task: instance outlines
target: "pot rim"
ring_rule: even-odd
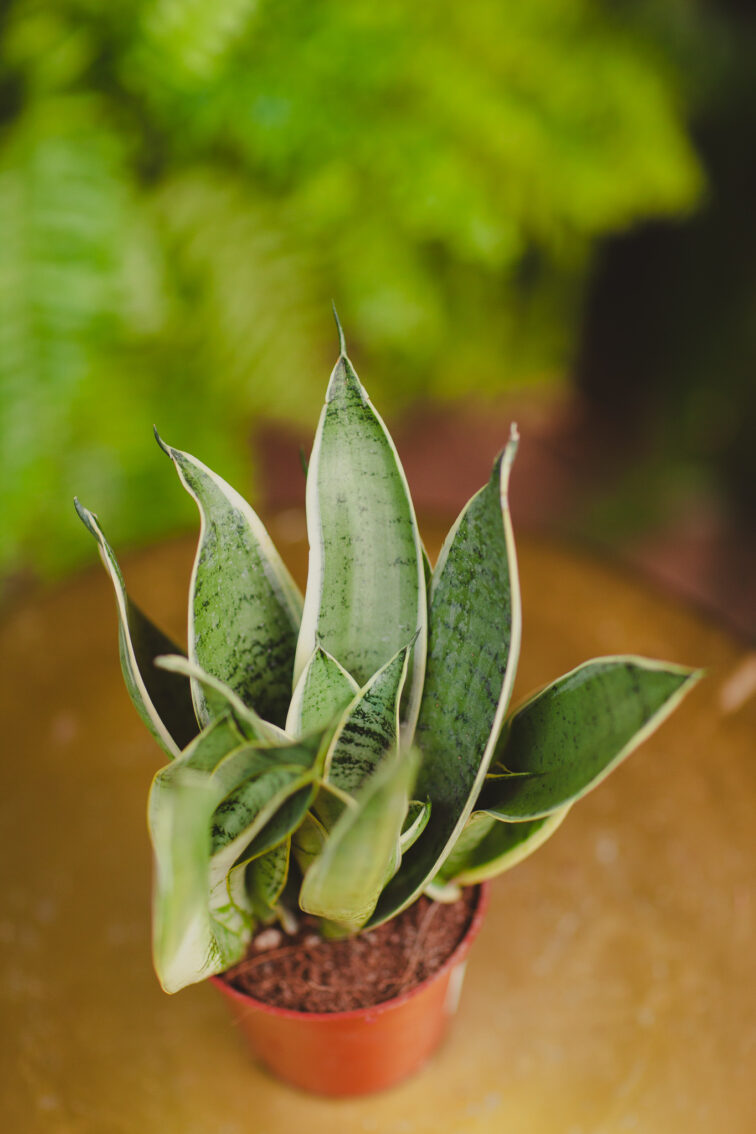
[[[210,977],[209,981],[232,999],[253,1009],[281,1018],[314,1021],[343,1021],[381,1014],[404,1003],[444,976],[447,972],[462,961],[480,930],[490,901],[490,882],[484,881],[477,885],[478,899],[466,932],[442,966],[422,981],[410,987],[391,999],[360,1008],[330,1012],[314,1012],[285,1008],[260,1001],[248,993],[240,991],[222,979],[222,974]]]

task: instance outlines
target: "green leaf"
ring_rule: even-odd
[[[410,802],[407,814],[400,838],[400,846],[402,853],[406,852],[418,839],[427,825],[430,816],[431,806],[429,802],[414,800]]]
[[[193,708],[189,681],[179,676],[155,669],[154,659],[164,653],[180,653],[177,646],[151,622],[129,598],[118,563],[95,515],[75,500],[76,511],[84,524],[97,541],[103,563],[110,577],[115,593],[118,615],[119,653],[124,680],[131,699],[145,724],[166,753],[175,758],[197,733],[198,729]]]
[[[246,501],[218,476],[192,456],[164,444],[158,437],[160,445],[173,461],[183,484],[198,504],[201,516],[201,530],[191,581],[189,657],[211,675],[225,682],[245,703],[274,724],[283,726],[290,697],[297,634],[302,608],[301,597],[263,525]],[[191,684],[198,717],[202,723],[221,710],[196,681]]]
[[[311,559],[294,675],[298,679],[317,644],[322,645],[362,686],[408,642],[414,641],[407,711],[407,738],[413,733],[424,676],[427,628],[425,584],[422,553],[413,506],[398,455],[382,420],[376,412],[343,350],[332,373],[315,440],[307,480],[307,515]]]
[[[227,968],[243,956],[253,927],[252,900],[246,889],[245,869],[250,860],[283,842],[307,812],[325,756],[326,745],[322,737],[312,736],[290,744],[287,749],[246,744],[235,746],[238,730],[228,714],[224,718],[211,722],[183,757],[159,772],[152,784],[148,807],[148,820],[156,861],[154,919],[154,951],[156,970],[165,990],[171,992]]]
[[[372,676],[344,712],[331,741],[326,761],[326,779],[342,790],[351,793],[358,789],[372,773],[389,750],[396,745],[399,733],[399,705],[408,667],[410,648],[405,646]]]
[[[399,720],[400,704],[408,667],[410,647],[405,646],[369,680],[353,699],[338,722],[330,744],[325,764],[325,782],[339,792],[353,795],[375,770],[382,760],[395,746],[399,737]],[[319,798],[316,808],[319,818],[330,828],[341,813],[343,805],[334,795],[323,792]]]
[[[380,924],[410,904],[435,876],[463,830],[485,778],[510,697],[519,653],[521,630],[521,615],[515,551],[507,498],[509,474],[518,443],[515,427],[504,453],[496,461],[490,481],[468,503],[449,534],[434,570],[430,599],[430,623],[426,679],[415,738],[423,757],[417,784],[417,797],[428,799],[432,809],[426,830],[405,857],[402,866],[382,896],[370,924]]]
[[[293,736],[298,736],[310,730],[324,729],[340,716],[359,690],[359,686],[335,658],[319,645],[310,657],[295,687],[286,720],[286,732]]]
[[[267,922],[275,918],[275,907],[285,886],[288,874],[291,843],[291,839],[286,839],[277,846],[251,861],[246,868],[246,885],[254,914],[259,919]]]
[[[364,926],[373,911],[395,856],[419,762],[417,750],[411,749],[384,762],[362,788],[355,805],[346,808],[329,834],[322,851],[314,860],[305,875],[300,894],[300,903],[303,910],[332,922],[350,932],[356,932]]]
[[[664,721],[702,675],[700,671],[633,656],[597,658],[581,665],[534,696],[512,716],[498,744],[495,768],[504,774],[491,776],[477,805],[502,819],[521,820],[538,818],[580,798],[602,780]]]
[[[221,711],[230,712],[244,736],[247,740],[267,742],[271,744],[286,744],[290,739],[286,733],[277,726],[265,721],[251,708],[247,706],[228,685],[207,673],[199,666],[180,655],[166,655],[155,658],[155,664],[158,668],[166,671],[185,675],[193,680],[205,690],[206,695],[214,696],[216,705],[221,706]]]
[[[170,790],[162,791],[160,782],[156,781],[151,792],[150,829],[155,861],[155,876],[153,900],[153,960],[158,977],[164,990],[170,994],[223,970],[242,958],[251,934],[251,922],[248,911],[235,911],[234,903],[221,903],[221,921],[218,925],[208,904],[210,847],[209,821],[215,807],[222,797],[222,788],[209,777],[188,769],[183,769],[172,779]]]
[[[472,885],[493,877],[516,865],[542,846],[560,825],[569,810],[567,806],[544,818],[522,822],[504,822],[485,812],[473,812],[465,828],[434,882]]]
[[[292,851],[303,876],[311,864],[323,851],[327,837],[326,827],[310,812],[292,835]]]

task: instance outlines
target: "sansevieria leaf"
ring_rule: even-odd
[[[283,727],[290,697],[295,653],[302,606],[300,594],[259,518],[245,500],[229,485],[193,456],[164,444],[158,436],[160,445],[173,461],[183,484],[200,508],[201,529],[191,582],[189,628],[189,657],[211,675],[223,681],[264,719]],[[198,717],[204,723],[221,708],[195,680],[191,684]]]
[[[372,774],[386,755],[393,750],[399,739],[399,721],[400,703],[407,672],[410,647],[406,646],[378,670],[355,696],[344,712],[338,723],[329,747],[325,764],[325,782],[341,792],[353,795]],[[321,795],[315,808],[319,818],[330,828],[340,814],[343,804],[326,790]]]
[[[318,646],[309,659],[295,687],[286,721],[286,731],[293,736],[298,736],[310,730],[323,729],[340,716],[359,690],[358,685],[346,670],[322,647]]]
[[[423,757],[417,784],[417,797],[431,802],[430,819],[423,834],[405,856],[401,867],[382,895],[371,924],[387,920],[409,904],[436,875],[466,823],[484,781],[510,698],[520,648],[521,614],[515,551],[507,498],[509,476],[517,445],[517,433],[513,426],[511,440],[495,464],[490,481],[468,503],[446,539],[432,576],[428,651],[425,686],[415,738]]]
[[[167,754],[175,758],[198,732],[192,701],[189,681],[183,676],[155,669],[154,660],[160,654],[180,652],[177,646],[129,599],[118,563],[95,515],[75,500],[75,506],[79,517],[98,543],[101,557],[113,585],[117,605],[120,661],[125,683],[131,699],[145,724]]]
[[[411,749],[386,759],[362,788],[355,803],[345,808],[326,840],[321,852],[312,862],[304,878],[300,895],[300,904],[305,911],[323,918],[349,932],[356,932],[364,926],[374,909],[394,860],[419,762],[417,751]]]
[[[255,917],[266,922],[275,918],[275,908],[285,885],[288,873],[291,844],[291,839],[287,838],[272,849],[251,861],[246,868],[246,890],[249,895]]]
[[[413,507],[399,457],[385,426],[369,400],[341,344],[343,350],[332,373],[315,440],[307,478],[307,516],[310,557],[304,612],[297,650],[295,678],[301,674],[317,644],[329,652],[361,686],[411,640],[413,644],[406,714],[406,739],[410,738],[417,715],[425,665],[427,617],[423,556]]]
[[[497,746],[493,775],[487,782],[477,807],[505,820],[537,819],[575,801],[595,786],[661,724],[702,675],[700,671],[632,656],[597,658],[580,666],[546,687],[513,714]]]
[[[288,743],[289,738],[283,730],[260,717],[253,709],[245,704],[232,689],[219,679],[211,676],[198,665],[179,655],[164,655],[155,659],[155,665],[160,669],[173,673],[183,674],[194,681],[205,691],[206,695],[215,698],[216,705],[220,707],[220,711],[230,712],[246,739],[254,741],[266,741],[272,744]]]
[[[434,882],[472,885],[493,877],[516,865],[542,846],[561,824],[569,810],[568,805],[544,818],[522,822],[508,822],[502,821],[485,812],[474,812]]]

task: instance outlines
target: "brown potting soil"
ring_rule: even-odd
[[[330,941],[319,936],[316,919],[303,916],[296,934],[290,936],[263,928],[252,940],[245,959],[224,974],[223,979],[234,988],[268,1004],[288,1009],[315,1012],[335,1012],[371,1006],[393,998],[429,977],[441,967],[462,939],[471,921],[477,901],[477,890],[467,889],[456,903],[436,903],[423,896],[397,917],[371,931],[344,940]]]

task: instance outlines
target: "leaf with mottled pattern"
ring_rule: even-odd
[[[302,607],[301,597],[261,521],[244,499],[230,486],[193,456],[164,444],[158,436],[158,442],[175,464],[182,483],[198,504],[201,517],[200,537],[191,580],[189,627],[189,657],[211,675],[221,680],[264,719],[283,727],[290,696],[297,637]],[[192,690],[198,717],[203,724],[222,707],[193,679]]]
[[[430,602],[430,622],[426,678],[415,740],[423,755],[416,795],[431,802],[431,815],[425,831],[405,856],[401,867],[382,895],[370,924],[380,924],[410,904],[436,875],[466,823],[485,778],[510,697],[519,654],[521,619],[516,560],[507,497],[509,474],[518,444],[514,426],[510,442],[495,464],[490,481],[468,503],[446,539],[433,574]]]
[[[407,740],[414,730],[425,667],[427,615],[423,560],[416,520],[404,473],[392,440],[370,401],[341,345],[342,352],[332,374],[315,440],[307,481],[307,514],[310,560],[304,611],[297,649],[295,679],[299,677],[317,645],[322,645],[362,686],[408,642],[413,641],[406,724]]]
[[[292,736],[298,736],[310,730],[324,729],[340,716],[359,690],[358,685],[347,671],[322,647],[318,646],[312,654],[295,687],[286,720],[286,731]]]
[[[578,799],[604,779],[616,766],[662,723],[702,675],[700,671],[634,656],[614,656],[587,661],[537,694],[512,715],[497,746],[494,770],[502,772],[489,777],[477,806],[505,820],[538,819]]]
[[[140,716],[154,737],[169,756],[176,757],[198,732],[189,683],[182,677],[157,671],[153,663],[157,655],[168,653],[180,653],[177,646],[151,622],[129,598],[117,560],[99,524],[97,517],[75,500],[75,506],[79,517],[98,543],[101,557],[113,585],[117,606],[120,662],[127,690]]]
[[[325,762],[325,781],[338,791],[353,795],[394,747],[399,737],[399,709],[409,661],[410,646],[405,646],[369,680],[347,707],[336,727]],[[319,796],[316,811],[322,822],[330,828],[341,813],[343,805],[337,797],[325,791]]]
[[[263,741],[272,744],[286,744],[290,739],[284,731],[277,726],[265,721],[251,708],[244,703],[232,689],[223,682],[207,673],[198,665],[179,655],[166,655],[155,658],[155,666],[170,672],[183,674],[192,679],[208,693],[213,695],[221,711],[230,712],[246,738],[251,741]]]

